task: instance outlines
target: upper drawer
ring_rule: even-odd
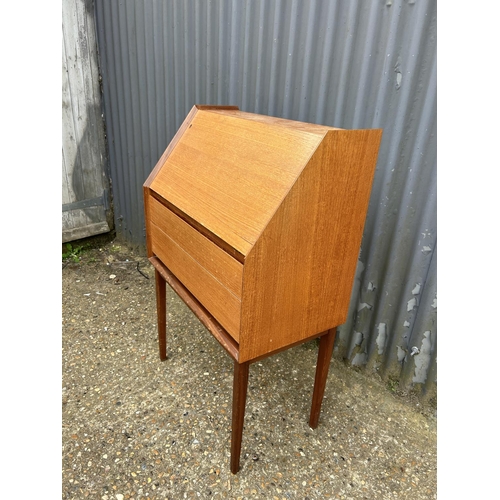
[[[151,222],[157,226],[212,275],[224,286],[239,298],[241,298],[243,265],[232,257],[154,198],[151,196],[149,205]]]

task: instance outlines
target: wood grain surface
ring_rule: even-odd
[[[152,222],[150,235],[152,242],[152,249],[153,255],[158,257],[196,298],[234,338],[238,343],[241,308],[241,300],[221,283],[188,253],[156,225]]]
[[[381,135],[381,130],[359,130],[353,131],[333,130],[328,132],[247,257],[244,268],[240,344],[240,361],[251,359],[293,343],[314,333],[328,330],[345,322],[362,235]]]
[[[146,223],[149,255],[157,255],[239,344],[239,361],[245,362],[279,350],[344,323],[346,319],[382,130],[346,130],[244,112],[234,108],[195,106],[188,116],[145,184]]]
[[[218,246],[172,212],[153,197],[150,203],[150,214],[152,223],[164,232],[171,239],[203,267],[210,274],[237,297],[241,299],[243,265],[225,252]]]
[[[276,125],[231,116],[238,111],[229,111],[225,114],[199,110],[182,135],[182,139],[171,153],[151,183],[151,188],[191,218],[246,256],[255,243],[293,184],[321,140],[322,134],[308,132],[283,125]]]
[[[229,110],[236,111],[240,108],[236,106],[220,106],[194,105],[159,159],[143,185],[143,192],[145,215],[146,232],[148,235],[148,230],[147,230],[149,222],[148,210],[150,198],[152,194],[150,188],[151,184],[159,172],[187,129],[190,125],[194,117],[200,109],[207,110]],[[147,253],[148,257],[152,256],[150,239],[146,238]]]

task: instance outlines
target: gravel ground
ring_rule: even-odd
[[[112,242],[80,252],[74,244],[73,257],[63,262],[62,282],[62,371],[62,498],[116,500],[205,498],[252,499],[437,499],[436,410],[413,398],[394,394],[377,377],[351,368],[333,357],[318,428],[311,431],[308,424],[318,343],[312,341],[251,365],[239,474],[234,475],[229,471],[232,385],[232,359],[167,286],[169,329],[167,343],[169,359],[162,363],[158,356],[154,278],[153,269],[146,258]]]

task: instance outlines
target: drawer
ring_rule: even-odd
[[[151,238],[152,250],[160,259],[231,335],[235,340],[239,340],[241,300],[243,265],[232,257],[155,199],[150,197],[149,205],[151,226]]]

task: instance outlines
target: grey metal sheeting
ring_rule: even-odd
[[[378,372],[384,379],[398,379],[404,387],[415,386],[432,395],[436,386],[436,61],[436,2],[430,0],[388,1],[295,1],[291,0],[213,1],[96,0],[96,15],[117,235],[131,245],[145,244],[142,184],[193,104],[232,104],[245,111],[346,128],[384,128],[383,136],[348,321],[340,328],[335,349],[336,355]]]

